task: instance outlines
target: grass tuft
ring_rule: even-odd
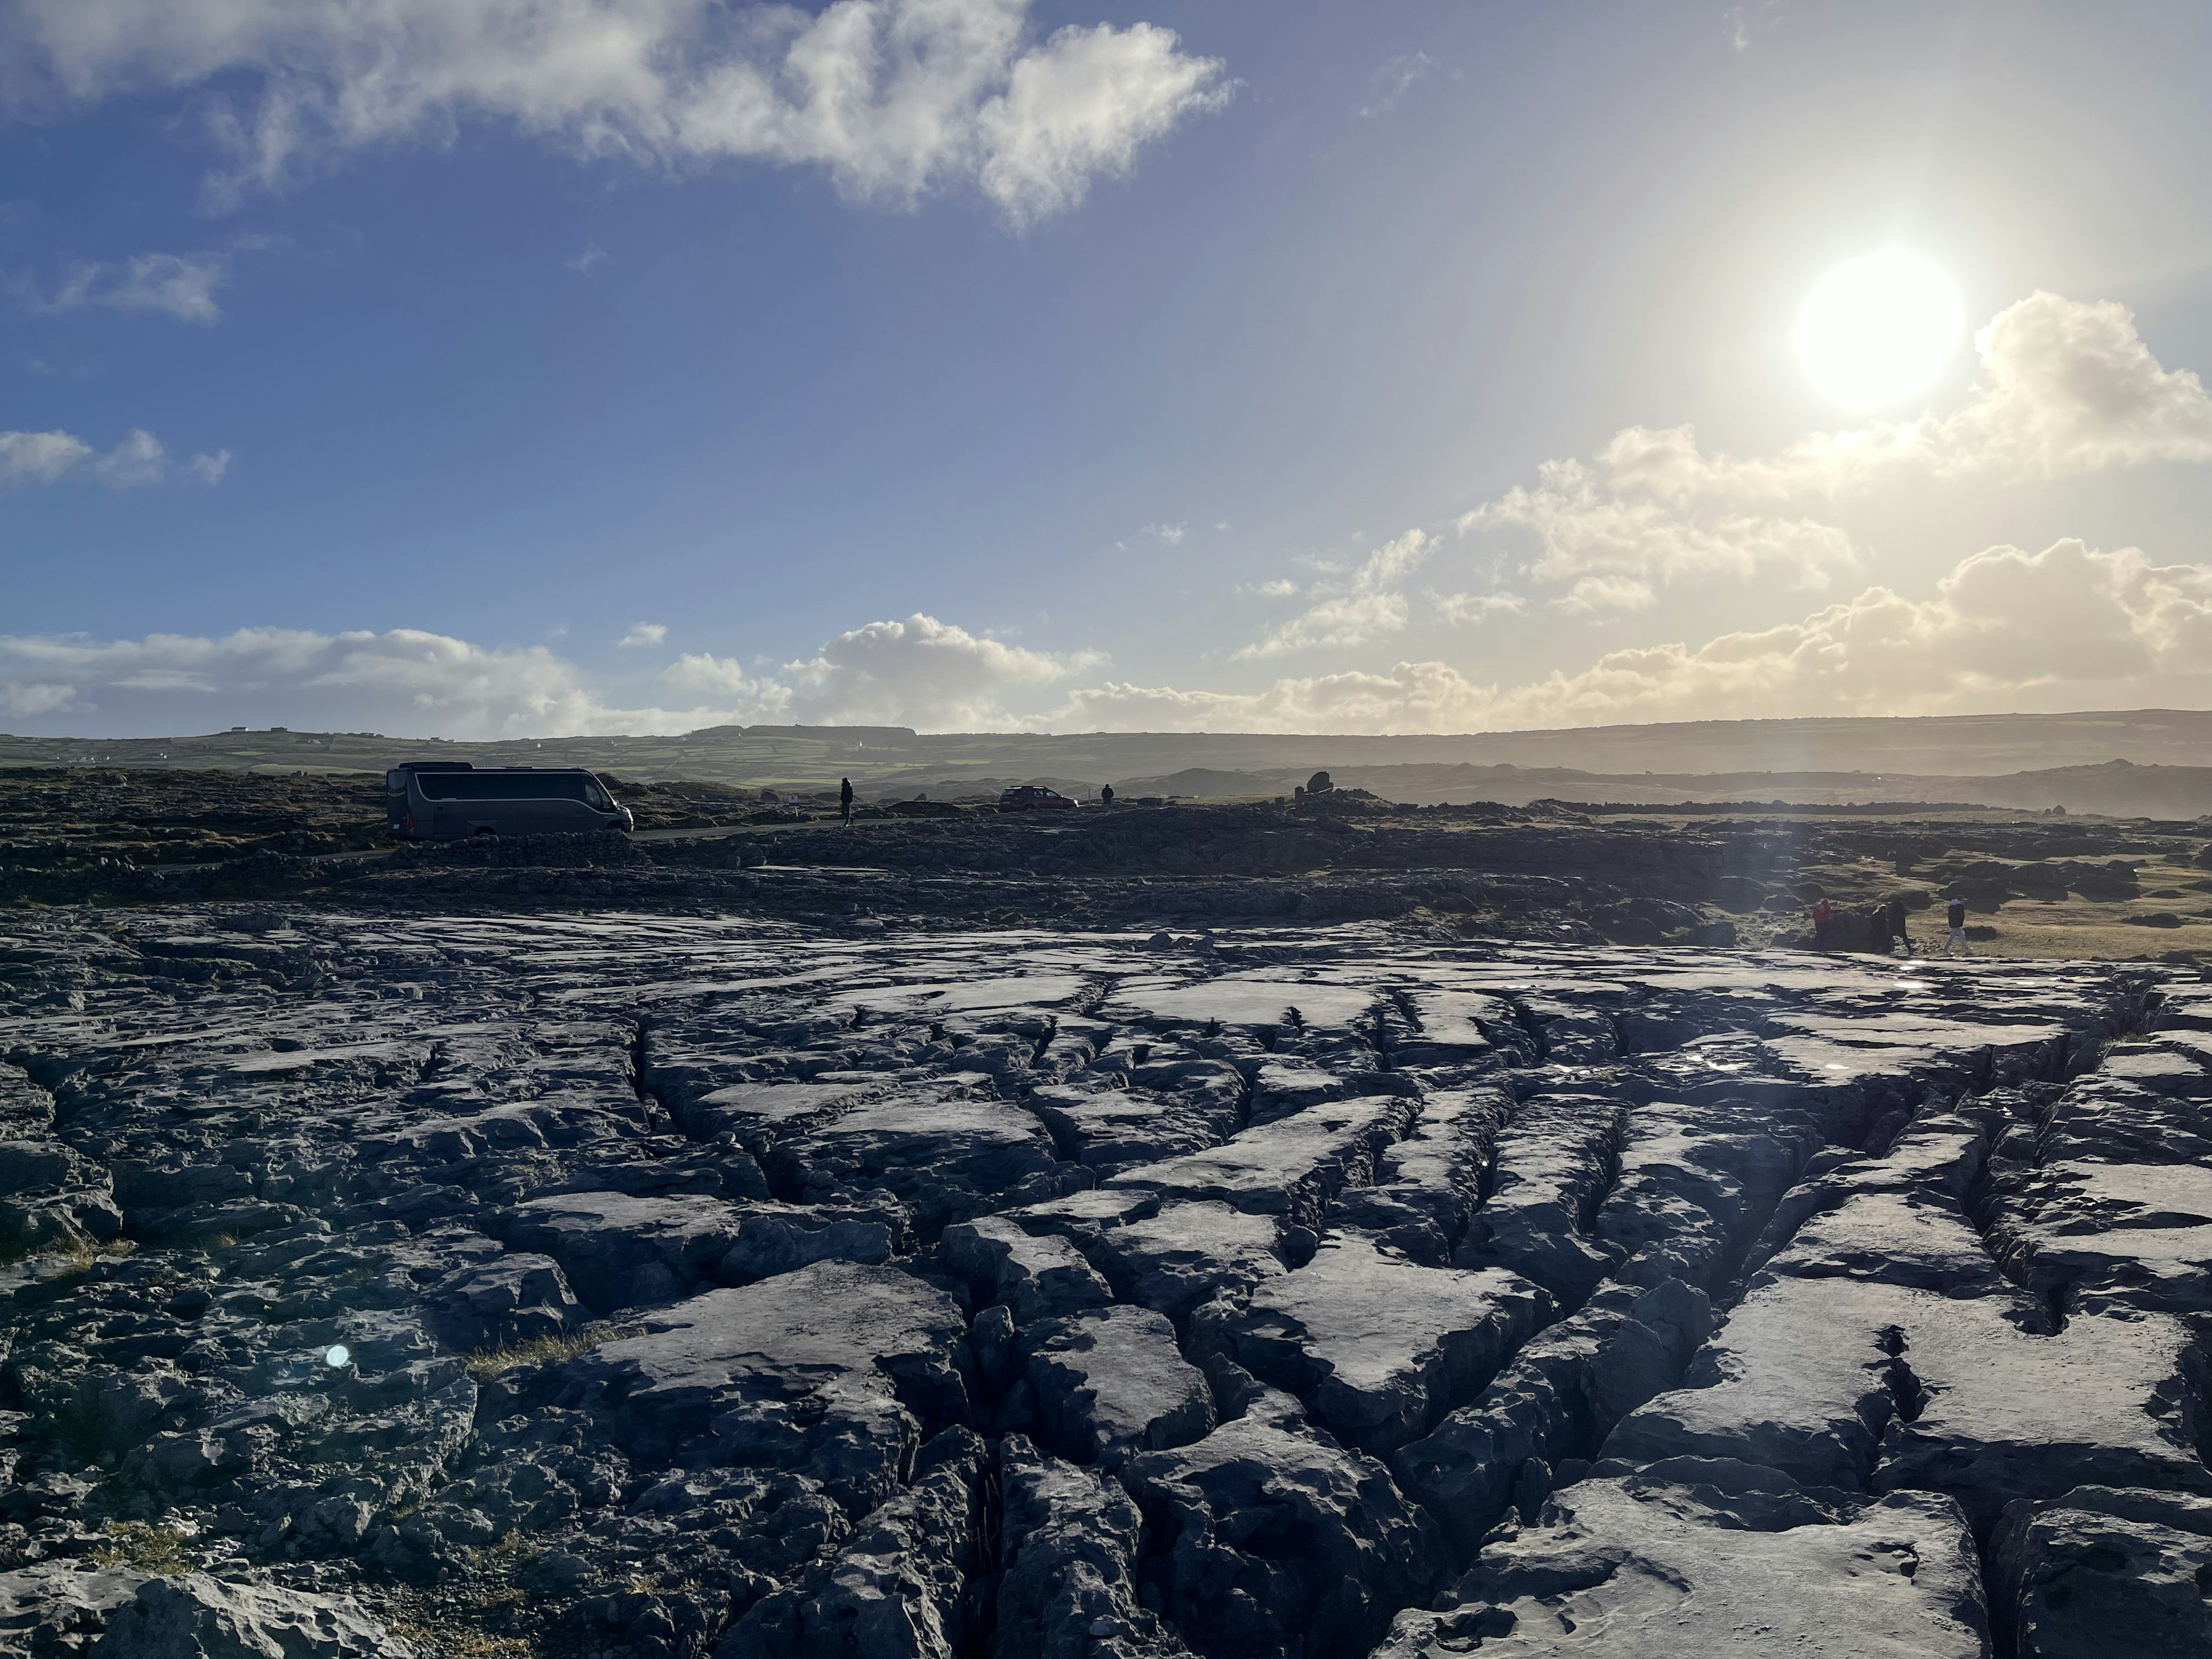
[[[532,1339],[523,1342],[477,1350],[466,1358],[468,1374],[480,1382],[487,1381],[510,1370],[551,1361],[568,1358],[597,1346],[620,1334],[616,1327],[596,1322],[574,1331]]]
[[[95,1547],[91,1555],[95,1564],[104,1567],[122,1566],[158,1576],[191,1571],[199,1565],[185,1536],[171,1528],[154,1522],[111,1520],[105,1523],[109,1542]]]

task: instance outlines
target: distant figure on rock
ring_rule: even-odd
[[[1830,937],[1834,918],[1832,905],[1826,896],[1821,896],[1814,905],[1811,912],[1815,950],[1829,949]]]
[[[852,818],[854,801],[854,791],[848,777],[841,780],[840,802],[842,819],[848,826]]]
[[[1111,807],[1115,799],[1115,793],[1110,784],[1102,786],[1101,793],[1101,805],[1104,807]]]
[[[1960,950],[1970,957],[1977,954],[1967,939],[1966,932],[1966,906],[1963,898],[1953,897],[1948,908],[1948,923],[1949,933],[1944,954],[1948,958]]]
[[[1333,792],[1334,787],[1329,773],[1324,770],[1313,775],[1305,787],[1305,792],[1309,794],[1321,794]]]

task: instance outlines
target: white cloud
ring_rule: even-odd
[[[1164,136],[1188,114],[1219,109],[1231,94],[1218,61],[1182,54],[1174,32],[1140,21],[1120,31],[1107,25],[1062,27],[1042,45],[1014,58],[1004,93],[981,105],[978,124],[983,154],[977,182],[1012,224],[1024,225],[1079,204],[1094,177],[1126,175],[1140,146]]]
[[[206,729],[236,721],[470,737],[680,732],[716,724],[787,721],[907,724],[927,730],[1182,730],[1335,732],[1455,732],[1726,718],[1991,712],[2003,709],[2202,706],[2212,694],[2212,565],[2155,565],[2137,549],[2099,551],[2068,539],[2035,554],[1996,546],[1960,561],[1924,600],[1870,586],[1850,599],[1769,628],[1611,652],[1584,668],[1510,687],[1482,684],[1441,660],[1280,679],[1253,691],[1199,690],[1112,682],[1073,685],[1050,709],[1016,714],[1007,706],[1099,666],[1096,654],[1037,653],[920,615],[851,630],[776,673],[749,672],[738,659],[687,653],[662,673],[677,706],[633,708],[611,703],[572,663],[543,647],[489,647],[422,630],[328,634],[246,629],[221,639],[164,635],[100,643],[83,635],[0,637],[0,714],[51,726],[98,719],[108,730]]]
[[[1410,606],[1398,586],[1434,550],[1435,540],[1418,527],[1372,551],[1345,582],[1315,582],[1310,592],[1317,601],[1297,617],[1269,628],[1260,639],[1235,653],[1238,659],[1273,657],[1305,649],[1355,647],[1402,631],[1409,623]]]
[[[588,277],[611,257],[606,249],[595,240],[587,240],[586,246],[579,255],[563,261],[564,267],[580,276]]]
[[[1039,729],[1061,731],[1172,731],[1342,732],[1449,732],[1479,729],[1492,700],[1489,690],[1471,684],[1455,669],[1442,662],[1400,663],[1383,674],[1357,671],[1308,678],[1282,678],[1254,693],[1206,692],[1110,683],[1075,691],[1063,707],[1026,723]]]
[[[1300,591],[1298,584],[1286,579],[1276,579],[1259,584],[1255,591],[1262,596],[1271,598],[1282,598],[1294,596]]]
[[[677,732],[718,724],[789,721],[908,724],[929,729],[1011,729],[1020,723],[1004,706],[1007,696],[1060,681],[1103,662],[1097,653],[1048,653],[1007,645],[919,613],[902,622],[877,622],[842,635],[776,673],[749,672],[738,659],[687,653],[660,674],[672,706],[632,707],[612,701],[573,662],[543,647],[488,647],[421,629],[326,634],[307,630],[247,628],[219,638],[165,634],[100,642],[83,635],[0,636],[0,711],[21,717],[100,717],[107,730],[205,729],[240,720],[310,729],[368,729],[457,737]]]
[[[460,738],[625,732],[670,732],[756,717],[775,707],[729,701],[680,709],[614,708],[589,686],[574,665],[543,647],[488,647],[422,629],[324,634],[307,630],[245,629],[220,638],[162,634],[100,642],[83,635],[0,637],[0,708],[21,717],[100,716],[107,729],[149,732],[208,729],[239,721],[289,724],[297,729],[374,729]]]
[[[210,485],[222,480],[231,458],[228,450],[197,455],[180,462],[173,461],[158,439],[143,429],[134,429],[107,453],[96,452],[86,441],[64,431],[0,431],[0,484],[52,482],[82,471],[115,489],[136,488],[165,481],[184,473]]]
[[[1219,106],[1231,91],[1218,61],[1186,53],[1172,32],[1146,23],[1065,27],[1040,42],[1027,31],[1028,0],[836,0],[815,15],[792,5],[729,6],[720,0],[20,0],[0,30],[0,79],[23,108],[214,82],[212,131],[231,159],[208,183],[219,206],[250,187],[278,188],[345,152],[397,143],[447,143],[466,121],[498,120],[578,155],[668,167],[740,159],[825,167],[853,198],[908,203],[951,182],[971,181],[1017,226],[1074,205],[1095,178],[1127,172],[1137,151],[1192,114]]]
[[[1952,415],[1812,434],[1773,456],[1745,459],[1701,450],[1690,428],[1623,429],[1589,461],[1555,460],[1539,467],[1537,479],[1462,516],[1461,532],[1516,531],[1536,550],[1524,573],[1534,583],[1569,585],[1558,604],[1572,611],[1647,608],[1660,588],[1686,580],[1783,572],[1803,586],[1824,586],[1859,562],[1845,531],[1829,520],[1842,502],[1900,476],[2004,480],[2053,477],[2158,461],[2212,461],[2212,402],[2195,373],[2163,368],[2138,336],[2131,313],[2115,302],[2079,302],[2040,291],[1999,313],[1975,337],[1983,374],[1966,404]]]
[[[2135,548],[2102,553],[2067,539],[2032,556],[2013,547],[1996,547],[1962,560],[1938,583],[1935,597],[1916,602],[1878,586],[1793,623],[1717,636],[1698,646],[1663,643],[1607,653],[1587,668],[1510,688],[1480,684],[1445,662],[1400,663],[1383,674],[1360,671],[1279,680],[1255,692],[1222,693],[1111,684],[1075,691],[1063,707],[1027,722],[1042,729],[1405,732],[1541,728],[1627,722],[1759,717],[1992,712],[2008,709],[2197,706],[2212,695],[2212,565],[2155,566]]]
[[[1372,71],[1369,78],[1369,102],[1356,112],[1364,118],[1373,119],[1391,112],[1412,86],[1437,67],[1439,61],[1424,51],[1417,51],[1391,58]]]
[[[0,431],[0,483],[51,482],[90,460],[94,453],[90,445],[68,432],[56,430],[45,432]]]
[[[79,263],[70,267],[52,297],[44,299],[26,284],[23,289],[34,309],[61,313],[87,307],[164,313],[186,322],[211,325],[221,314],[214,293],[229,277],[231,257],[224,252],[197,252],[185,254],[144,253],[118,263]]]
[[[702,653],[684,653],[660,675],[663,684],[679,693],[714,699],[726,705],[781,715],[787,714],[792,699],[790,689],[769,677],[749,674],[739,659]]]
[[[2154,565],[2135,548],[2100,553],[2069,539],[2034,555],[1997,546],[1964,560],[1939,582],[1935,598],[1916,602],[1877,586],[1791,624],[1718,636],[1699,647],[1666,643],[1611,653],[1577,675],[1556,675],[1500,699],[1499,713],[1516,723],[1565,724],[1803,714],[1905,714],[2042,708],[2191,706],[2212,693],[2212,567]]]
[[[1144,526],[1144,532],[1156,536],[1170,545],[1178,545],[1184,540],[1189,526],[1184,521],[1169,524],[1153,524]]]
[[[1494,616],[1521,614],[1526,610],[1525,600],[1519,595],[1508,592],[1474,593],[1471,592],[1442,593],[1431,592],[1424,596],[1429,609],[1437,618],[1454,626],[1479,623]]]
[[[1685,508],[1713,504],[1741,511],[1832,502],[1905,471],[1941,477],[2050,478],[2157,461],[2212,461],[2212,403],[2196,373],[2163,368],[2136,333],[2133,314],[2118,302],[2081,302],[2039,291],[1999,313],[1974,337],[1982,373],[1965,406],[1948,416],[1866,425],[1807,437],[1774,457],[1747,460],[1700,451],[1691,428],[1626,428],[1598,453],[1594,469],[1575,462],[1551,463],[1540,476],[1539,489],[1570,494],[1562,479],[1613,497]]]
[[[76,688],[61,684],[0,682],[0,714],[34,718],[66,710],[76,702]]]
[[[836,636],[810,659],[787,663],[783,672],[793,689],[794,707],[805,720],[869,724],[897,723],[933,730],[979,730],[1014,724],[1003,705],[1009,690],[1056,682],[1103,661],[1098,653],[1050,653],[1015,647],[918,613],[902,621],[876,622]]]
[[[1655,588],[1691,576],[1724,575],[1745,578],[1777,568],[1804,585],[1819,586],[1856,562],[1849,538],[1841,529],[1806,518],[1771,518],[1726,510],[1697,512],[1674,502],[1637,496],[1617,483],[1618,474],[1601,477],[1578,462],[1547,463],[1534,488],[1519,487],[1461,519],[1462,531],[1510,527],[1531,532],[1538,551],[1526,574],[1537,583],[1573,583],[1562,605],[1570,609],[1644,608],[1655,602]]]
[[[628,648],[658,647],[665,641],[668,632],[666,625],[654,623],[639,622],[633,624],[616,642],[617,647]]]

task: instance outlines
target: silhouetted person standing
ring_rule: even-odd
[[[1892,897],[1886,908],[1888,933],[1896,947],[1901,947],[1905,953],[1910,954],[1911,944],[1907,927],[1907,908],[1901,897]]]
[[[851,821],[854,804],[854,791],[848,777],[841,780],[840,800],[842,822],[848,826]]]
[[[1115,793],[1110,784],[1102,786],[1101,795],[1101,805],[1106,807],[1111,807],[1115,799]]]
[[[1954,897],[1950,902],[1948,911],[1949,935],[1945,951],[1947,958],[1960,950],[1970,957],[1976,954],[1967,939],[1966,929],[1966,905],[1963,898]]]

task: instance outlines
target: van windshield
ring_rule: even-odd
[[[582,801],[605,811],[611,804],[605,792],[589,774],[574,772],[503,773],[482,771],[475,772],[419,772],[415,775],[416,787],[425,799],[465,801],[565,799]]]

